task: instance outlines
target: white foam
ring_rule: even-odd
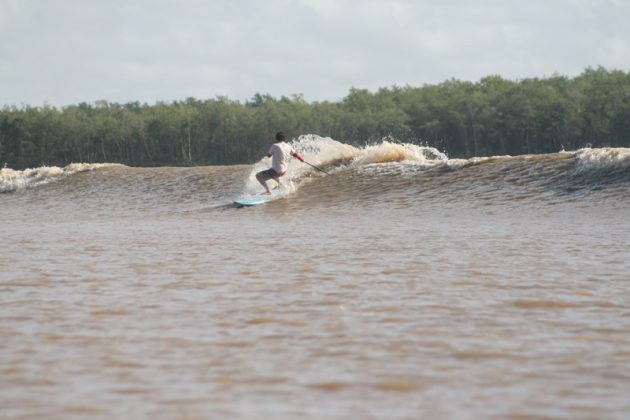
[[[322,137],[312,134],[306,134],[290,142],[293,148],[301,153],[305,160],[311,164],[320,167],[325,167],[328,172],[337,170],[344,165],[350,165],[354,167],[362,167],[374,164],[381,166],[396,163],[426,167],[444,163],[449,159],[445,154],[434,148],[403,143],[396,143],[384,140],[379,143],[360,148],[345,144],[328,137]],[[297,189],[298,184],[303,181],[306,173],[320,175],[313,168],[300,162],[296,159],[292,159],[286,174],[282,179],[282,186],[289,194]],[[260,191],[261,187],[255,177],[256,173],[271,167],[271,159],[264,158],[253,165],[243,193],[249,194]],[[329,167],[334,164],[336,168]]]
[[[375,163],[404,162],[414,162],[425,163],[437,161],[443,161],[447,159],[447,156],[433,147],[420,146],[412,144],[402,143],[394,143],[387,141],[382,141],[381,143],[365,147],[355,161],[354,165],[363,165]]]
[[[576,151],[577,163],[577,168],[578,172],[593,170],[608,169],[621,169],[630,167],[630,148],[599,148],[595,149],[587,148]]]
[[[31,168],[23,170],[15,170],[8,168],[0,169],[0,193],[10,192],[26,188],[31,188],[51,182],[72,174],[109,166],[117,165],[118,164],[101,163],[97,164],[79,163],[72,163],[62,168],[54,166],[44,166],[36,168]]]

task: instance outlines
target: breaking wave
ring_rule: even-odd
[[[91,164],[87,163],[72,163],[62,168],[54,166],[44,166],[36,168],[31,168],[23,170],[15,170],[8,168],[0,169],[0,193],[12,192],[21,189],[36,187],[58,180],[73,174],[117,165],[118,164],[102,163]]]
[[[302,154],[307,162],[328,172],[328,176],[293,158],[281,186],[294,197],[310,197],[318,203],[345,201],[355,198],[362,201],[395,200],[411,205],[418,200],[431,200],[443,204],[461,200],[493,203],[526,200],[566,200],[567,195],[577,196],[604,191],[619,202],[630,198],[630,148],[609,148],[589,149],[540,155],[475,157],[468,159],[452,159],[433,147],[385,141],[358,148],[330,138],[304,134],[293,141],[292,146]],[[128,205],[136,200],[136,208],[168,207],[172,210],[201,208],[209,203],[220,205],[229,203],[239,196],[263,192],[255,177],[256,172],[270,167],[270,159],[263,158],[251,165],[215,166],[184,168],[135,168],[113,164],[72,164],[65,167],[43,167],[18,171],[5,168],[0,171],[0,192],[27,190],[56,181],[54,185],[65,186],[54,195],[71,194],[74,200],[89,192]],[[107,168],[99,177],[87,178],[70,175]],[[304,194],[295,194],[304,188]]]

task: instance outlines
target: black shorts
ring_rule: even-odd
[[[256,178],[262,181],[266,181],[271,179],[278,180],[279,176],[274,169],[270,168],[270,169],[259,172],[256,174]]]

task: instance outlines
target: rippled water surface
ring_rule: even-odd
[[[53,173],[42,167],[35,173],[2,170],[5,194],[0,195],[1,250],[0,257],[0,418],[445,418],[626,418],[630,405],[630,156],[628,149],[599,149],[540,156],[453,160],[437,155],[425,159],[409,146],[384,144],[359,151],[326,139],[305,139],[321,146],[306,157],[330,170],[330,177],[294,165],[285,185],[287,197],[257,207],[235,208],[230,202],[240,195],[257,191],[250,175],[267,163],[250,166],[181,168],[73,167]]]

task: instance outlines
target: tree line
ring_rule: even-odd
[[[433,146],[453,157],[547,153],[586,147],[630,147],[630,73],[601,68],[587,69],[577,77],[556,76],[513,81],[497,76],[486,77],[477,82],[451,80],[435,85],[380,88],[377,92],[354,88],[340,101],[307,102],[299,95],[279,98],[258,94],[243,103],[225,97],[203,100],[193,98],[169,103],[143,104],[136,102],[121,104],[100,101],[63,107],[6,106],[0,110],[0,165],[5,162],[11,167],[20,168],[44,165],[64,165],[71,162],[116,162],[134,166],[187,165],[251,163],[264,154],[276,131],[283,131],[290,137],[311,133],[328,136],[345,143],[359,146],[388,137],[399,141]]]

